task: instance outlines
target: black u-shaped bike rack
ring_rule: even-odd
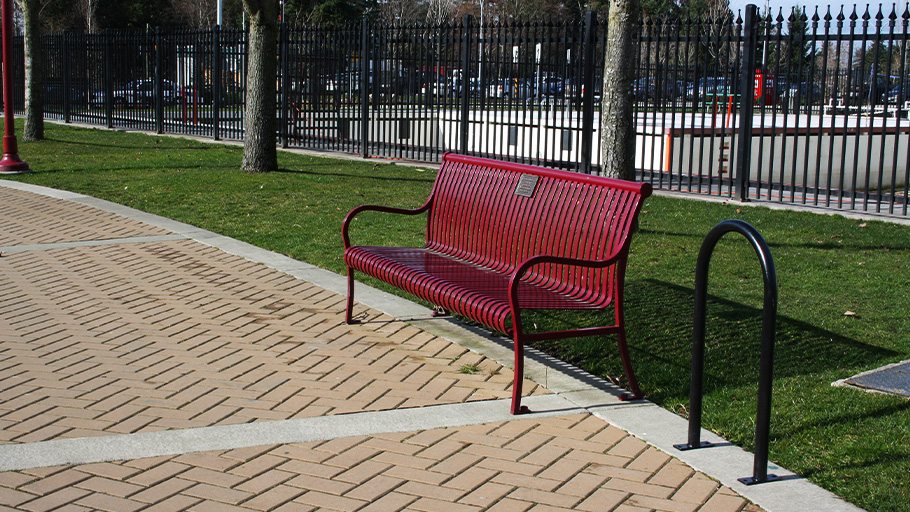
[[[742,483],[749,485],[781,479],[775,475],[769,475],[767,470],[773,372],[773,365],[778,295],[777,277],[769,246],[753,226],[740,220],[733,219],[719,222],[707,235],[700,250],[697,262],[695,290],[695,304],[691,372],[688,443],[673,446],[680,450],[685,450],[709,447],[712,443],[700,441],[702,413],[707,285],[707,278],[710,258],[717,243],[724,234],[733,231],[739,232],[749,240],[760,260],[764,279],[764,303],[756,425],[753,476],[737,479]]]

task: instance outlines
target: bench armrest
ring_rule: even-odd
[[[520,264],[511,274],[509,280],[509,300],[512,306],[514,312],[517,310],[518,302],[517,291],[522,276],[531,268],[536,265],[547,263],[561,264],[581,267],[596,268],[602,268],[616,263],[622,259],[623,253],[618,252],[613,254],[610,258],[602,260],[589,260],[556,256],[540,255],[530,257]]]
[[[351,246],[348,233],[349,227],[355,216],[364,211],[374,211],[386,213],[390,213],[408,215],[415,215],[420,214],[428,210],[432,202],[428,200],[424,205],[416,209],[406,209],[374,205],[361,205],[351,210],[344,219],[342,227],[342,237],[345,250]]]

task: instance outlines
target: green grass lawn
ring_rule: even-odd
[[[718,221],[737,217],[755,226],[770,243],[780,286],[770,458],[871,512],[907,510],[910,494],[910,400],[831,386],[832,382],[879,366],[910,358],[910,227],[886,223],[730,204],[652,197],[646,202],[633,246],[627,277],[627,317],[633,362],[648,399],[683,415],[687,407],[695,261],[703,238]],[[280,173],[258,174],[240,172],[241,148],[172,138],[48,125],[47,141],[20,144],[19,154],[36,172],[11,179],[90,194],[205,228],[342,273],[340,226],[344,215],[352,208],[365,202],[412,208],[424,203],[435,175],[432,165],[422,169],[374,161],[345,161],[279,153]],[[751,246],[736,234],[727,235],[717,247],[711,265],[704,426],[751,450],[754,426],[763,289],[760,268]],[[613,339],[581,339],[547,343],[540,348],[603,377],[622,375]],[[352,238],[359,243],[421,244],[423,218],[364,214],[357,222]],[[568,312],[536,314],[527,325],[582,324],[591,319]]]

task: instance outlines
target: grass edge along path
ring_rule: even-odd
[[[654,196],[645,204],[630,256],[626,292],[627,318],[633,362],[648,399],[682,415],[687,412],[695,260],[703,237],[718,221],[737,217],[755,226],[771,246],[780,287],[770,458],[859,506],[875,512],[905,510],[910,500],[910,402],[905,398],[832,387],[830,383],[882,365],[910,358],[910,227],[890,223],[734,204],[723,204]],[[279,152],[280,172],[260,174],[239,171],[242,148],[170,137],[77,128],[48,123],[45,142],[20,142],[19,154],[36,172],[4,178],[88,194],[194,225],[299,259],[335,272],[342,272],[340,228],[344,215],[355,206],[367,203],[415,208],[425,201],[435,175],[434,166],[412,167],[371,160],[342,160]],[[750,245],[733,233],[720,241],[712,259],[710,277],[704,425],[733,442],[751,450],[754,424],[762,298],[761,271]],[[586,338],[545,343],[539,348],[603,378],[622,374],[613,339]],[[422,243],[424,218],[364,214],[356,223],[352,238],[359,243],[399,245]],[[558,324],[584,324],[592,319],[559,311],[533,315],[526,323],[543,329]],[[366,283],[391,290],[374,280]]]

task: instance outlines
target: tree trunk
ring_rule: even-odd
[[[20,0],[20,6],[23,14],[24,30],[25,80],[25,114],[23,136],[24,141],[34,141],[43,140],[44,136],[43,107],[43,83],[41,38],[39,14],[40,6],[40,0]],[[69,93],[65,90],[64,95]]]
[[[246,106],[244,115],[245,127],[244,152],[242,166],[243,170],[257,172],[277,171],[276,127],[277,69],[276,59],[277,53],[277,16],[278,0],[244,0],[244,5],[249,15],[249,35],[248,66],[246,82]]]
[[[98,0],[81,0],[78,5],[80,12],[84,19],[86,33],[95,33],[97,30],[96,14],[98,9]]]
[[[640,0],[613,0],[609,6],[608,30],[605,53],[600,127],[601,135],[601,149],[603,174],[609,177],[630,180],[635,179],[635,126],[632,89],[635,72],[636,57],[633,35],[638,25]]]

